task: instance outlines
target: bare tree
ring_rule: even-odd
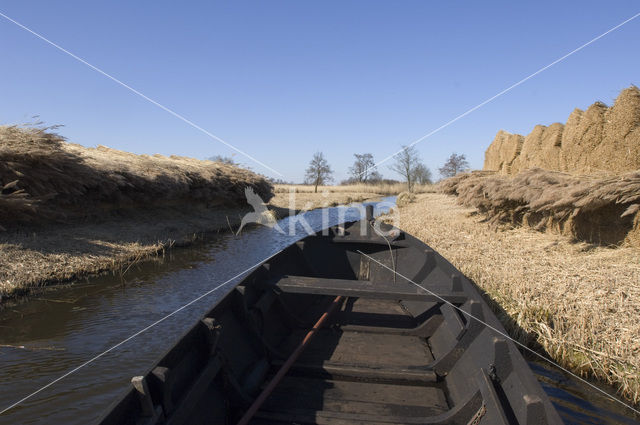
[[[365,183],[380,180],[382,177],[379,172],[375,169],[375,163],[372,154],[368,153],[362,154],[354,154],[355,160],[354,165],[348,169],[351,176],[349,180],[355,183]]]
[[[411,191],[413,187],[416,167],[421,164],[417,150],[412,146],[406,146],[402,145],[402,151],[395,155],[395,161],[390,167],[390,169],[403,176],[407,183],[408,190]]]
[[[458,155],[453,152],[443,166],[438,169],[439,173],[445,178],[452,177],[464,170],[469,168],[469,163],[468,163],[464,154]]]
[[[415,183],[424,184],[432,184],[432,174],[428,167],[421,163],[418,163],[414,169],[414,177],[413,179]]]
[[[323,185],[331,181],[333,172],[321,151],[314,154],[314,155],[306,171],[305,179],[308,184],[313,184],[315,187],[314,191],[317,193],[317,189],[319,185]]]

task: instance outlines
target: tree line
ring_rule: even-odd
[[[412,146],[402,146],[402,150],[394,156],[394,161],[388,168],[402,176],[407,185],[408,191],[412,190],[415,184],[432,184],[432,174],[428,167],[422,163],[418,151]],[[372,154],[367,152],[362,154],[354,154],[355,159],[353,164],[349,169],[350,178],[343,183],[351,184],[360,183],[369,184],[382,182],[383,178],[378,170]],[[316,193],[318,187],[333,182],[333,171],[322,152],[316,152],[313,156],[305,173],[305,183],[313,185]],[[443,166],[438,169],[439,174],[444,178],[455,176],[459,172],[467,170],[469,165],[464,154],[452,153]]]
[[[402,150],[394,156],[394,161],[388,168],[399,174],[407,185],[408,190],[412,190],[415,184],[432,184],[432,174],[428,167],[421,161],[418,151],[412,146],[402,146]],[[354,162],[348,171],[350,177],[340,184],[363,184],[386,183],[396,183],[397,180],[384,179],[377,166],[371,153],[354,154]],[[314,185],[316,193],[318,186],[325,185],[333,181],[333,170],[322,152],[315,152],[305,172],[305,184]],[[464,154],[452,153],[443,166],[438,168],[439,174],[444,178],[451,177],[469,168],[469,164]],[[207,159],[226,164],[240,166],[232,158],[218,155]]]

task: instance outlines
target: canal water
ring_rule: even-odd
[[[302,215],[281,220],[279,224],[288,234],[282,234],[265,226],[246,229],[238,236],[223,234],[206,244],[169,251],[165,257],[133,265],[124,275],[101,276],[66,287],[48,290],[28,301],[0,313],[0,411],[24,398],[202,295],[207,294],[180,311],[22,402],[0,416],[0,424],[86,424],[96,420],[101,414],[128,386],[131,377],[143,373],[190,327],[246,275],[242,273],[306,235],[310,227],[314,231],[345,221],[357,220],[362,208],[337,207],[306,212]],[[554,368],[540,363],[529,363],[567,424],[636,424],[629,412]],[[386,197],[382,203],[375,203],[377,214],[386,212],[395,199]],[[301,216],[309,226],[305,228]]]

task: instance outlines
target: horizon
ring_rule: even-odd
[[[37,116],[48,125],[62,125],[60,132],[68,141],[90,147],[100,145],[140,154],[180,155],[203,159],[218,155],[229,157],[261,174],[299,183],[314,152],[323,151],[334,171],[334,183],[346,179],[355,153],[372,153],[377,162],[426,134],[637,13],[631,0],[606,5],[594,2],[580,3],[580,17],[571,4],[514,5],[505,2],[465,5],[431,5],[415,2],[396,5],[351,2],[314,5],[291,3],[278,7],[257,3],[201,5],[176,11],[169,5],[118,4],[90,5],[75,1],[56,6],[42,1],[25,5],[20,2],[7,3],[0,12],[17,21],[283,174],[277,175],[203,134],[0,16],[0,32],[6,64],[0,75],[4,103],[0,107],[0,124],[22,124]],[[438,178],[438,169],[452,152],[466,155],[472,169],[482,169],[485,151],[499,130],[526,135],[538,124],[564,123],[574,108],[585,109],[598,100],[610,106],[622,89],[638,84],[639,57],[628,52],[640,33],[640,18],[611,33],[416,145],[423,161]],[[385,163],[379,167],[384,178],[400,179]]]

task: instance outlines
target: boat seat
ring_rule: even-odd
[[[279,290],[286,293],[294,293],[354,297],[359,297],[375,299],[403,300],[438,301],[443,299],[456,304],[464,303],[467,299],[466,295],[453,293],[450,281],[437,286],[429,286],[429,290],[436,294],[436,296],[407,282],[391,282],[387,283],[366,281],[362,280],[334,279],[286,275],[271,281],[271,285],[275,286]]]
[[[368,329],[375,332],[379,327],[383,330],[402,329],[409,330],[415,328],[418,324],[417,320],[407,313],[396,300],[385,300],[361,298],[348,298],[340,310],[334,314],[333,322],[338,325],[344,330],[349,329],[364,331]]]
[[[341,311],[336,313],[332,322],[344,331],[391,334],[410,335],[426,338],[432,335],[442,321],[442,315],[434,313],[439,311],[439,303],[429,303],[433,306],[417,316],[413,315],[406,308],[404,304],[395,300],[383,300],[363,298],[349,298]]]
[[[297,362],[291,367],[290,371],[291,375],[329,379],[360,380],[370,382],[386,383],[393,384],[414,386],[427,385],[436,383],[439,379],[438,375],[433,370],[425,369],[414,370],[397,368],[372,368],[365,366],[356,366],[325,363],[319,365]],[[275,361],[272,363],[274,368],[279,368],[285,363],[281,361]]]

